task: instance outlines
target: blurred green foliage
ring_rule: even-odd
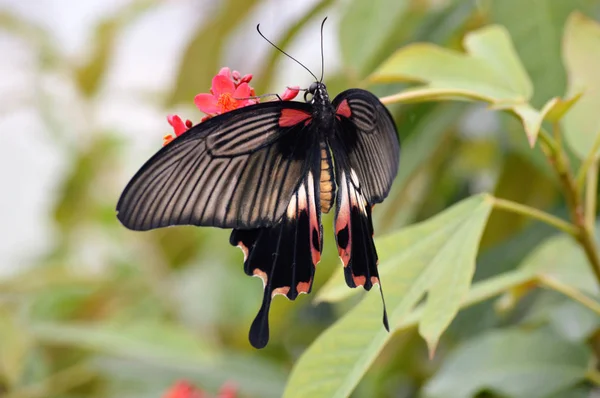
[[[335,15],[341,62],[338,72],[326,68],[325,80],[332,95],[349,87],[365,87],[385,98],[412,86],[411,82],[427,83],[426,89],[473,89],[461,102],[447,102],[461,95],[427,91],[410,101],[389,101],[402,141],[401,167],[389,198],[374,210],[375,227],[392,333],[382,330],[379,293],[347,289],[340,275],[330,215],[325,217],[325,249],[312,294],[291,302],[276,298],[271,311],[271,341],[264,350],[253,350],[247,340],[248,327],[260,304],[260,282],[243,275],[241,253],[228,245],[228,230],[183,227],[136,234],[121,227],[113,212],[121,188],[114,176],[136,171],[126,165],[124,133],[97,128],[80,144],[62,134],[65,109],[56,109],[50,97],[36,102],[57,142],[67,147],[69,168],[63,175],[52,213],[46,216],[56,227],[53,247],[18,274],[0,280],[0,396],[4,398],[158,397],[177,379],[188,379],[214,393],[225,381],[236,384],[242,397],[494,397],[584,397],[600,385],[594,336],[598,334],[600,293],[584,252],[575,240],[523,215],[497,210],[495,198],[505,198],[568,219],[569,211],[559,180],[538,143],[531,148],[540,128],[552,128],[547,112],[567,111],[564,126],[572,172],[585,160],[600,128],[581,138],[578,128],[588,128],[598,117],[598,90],[566,105],[559,101],[542,110],[553,97],[571,98],[587,87],[600,87],[600,75],[582,67],[586,51],[597,56],[600,4],[592,0],[483,0],[325,1],[316,3],[284,30],[278,42],[285,48],[326,15]],[[168,2],[142,0],[129,2],[119,12],[94,26],[89,56],[78,64],[60,51],[40,25],[7,12],[0,13],[0,30],[24,39],[35,51],[40,75],[67,70],[83,108],[99,97],[115,47],[126,29],[146,13],[170,6]],[[194,94],[204,91],[223,62],[225,51],[237,28],[269,1],[227,0],[219,3],[213,16],[193,33],[181,58],[174,86],[160,98],[165,106],[192,102]],[[271,85],[276,71],[292,62],[273,50],[254,74],[258,93],[284,90]],[[498,111],[487,110],[466,98],[484,100]],[[571,110],[582,117],[568,119]]]

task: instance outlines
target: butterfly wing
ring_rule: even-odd
[[[309,167],[286,205],[286,210],[278,224],[272,226],[246,230],[234,229],[230,238],[230,243],[241,248],[244,253],[244,267],[246,274],[259,277],[263,280],[264,292],[262,305],[250,329],[249,340],[255,348],[263,348],[268,343],[269,335],[268,314],[272,298],[278,294],[285,295],[292,301],[301,293],[310,293],[316,266],[320,259],[322,248],[322,235],[321,212],[319,202],[319,185],[320,159],[319,144],[316,139],[307,154],[307,163]],[[308,134],[316,138],[316,134]]]
[[[273,225],[282,217],[288,206],[288,202],[307,169],[306,156],[311,139],[303,132],[306,128],[304,121],[310,119],[310,105],[301,103],[276,101],[264,103],[238,109],[210,119],[195,126],[163,148],[142,167],[127,185],[117,204],[118,218],[125,227],[135,230],[146,230],[173,225],[192,225],[228,228],[255,228]]]
[[[358,179],[362,185],[362,191],[367,201],[372,205],[382,202],[388,194],[398,170],[400,145],[395,124],[389,112],[376,96],[367,91],[359,89],[350,89],[339,94],[332,103],[336,111],[337,126],[334,141],[338,148],[339,155],[346,154],[348,166],[354,170]]]
[[[337,188],[336,203],[335,232],[338,251],[343,263],[346,282],[350,287],[362,286],[369,291],[373,284],[380,284],[377,267],[378,259],[373,237],[373,227],[371,213],[373,205],[384,200],[388,194],[398,169],[400,145],[395,125],[391,116],[382,103],[371,93],[358,89],[350,89],[338,95],[333,102],[336,112],[335,134],[330,143],[333,153]],[[387,328],[387,319],[384,306],[384,323]]]

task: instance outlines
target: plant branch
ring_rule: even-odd
[[[571,218],[572,222],[578,230],[576,238],[584,250],[597,280],[600,284],[600,260],[593,236],[586,224],[584,209],[581,202],[578,188],[572,175],[567,157],[561,147],[549,147],[544,139],[542,145],[546,147],[544,150],[552,166],[558,174],[563,190]],[[555,126],[555,135],[559,135],[558,126]],[[548,133],[544,131],[544,135],[549,137]]]
[[[569,285],[565,284],[558,279],[547,275],[542,274],[537,277],[540,285],[551,289],[561,293],[566,296],[578,302],[596,313],[600,315],[600,303],[585,294],[579,290]]]
[[[597,165],[597,153],[600,148],[600,132],[598,132],[592,148],[584,161],[581,165],[577,173],[577,177],[576,177],[578,189],[581,190],[586,180],[586,176],[589,169],[595,164]]]
[[[578,228],[574,225],[562,219],[532,207],[508,200],[493,197],[493,205],[495,209],[502,210],[526,216],[530,218],[536,219],[559,229],[577,238],[579,234]]]

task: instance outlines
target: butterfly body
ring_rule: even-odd
[[[363,286],[367,290],[379,282],[371,212],[372,206],[384,200],[397,173],[400,147],[395,125],[388,111],[374,95],[365,90],[353,89],[342,92],[331,102],[324,83],[314,82],[306,92],[313,97],[307,102],[274,101],[249,106],[217,116],[195,126],[162,149],[141,168],[125,189],[117,206],[119,220],[129,229],[144,230],[173,225],[191,225],[233,228],[229,242],[243,251],[245,274],[261,278],[264,286],[262,306],[250,329],[250,342],[256,347],[263,348],[269,340],[268,315],[271,299],[280,293],[293,301],[300,293],[310,293],[323,246],[323,228],[320,214],[329,212],[335,203],[334,232],[347,283],[351,287]],[[388,326],[384,306],[384,325]]]

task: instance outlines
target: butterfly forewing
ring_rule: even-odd
[[[336,157],[347,157],[346,164],[354,170],[361,185],[362,192],[366,200],[372,205],[381,202],[388,194],[398,169],[400,145],[394,122],[388,111],[378,98],[368,91],[357,89],[351,89],[343,92],[336,97],[332,103],[336,111],[337,126],[332,144],[337,150]]]
[[[286,210],[288,201],[307,169],[306,158],[310,146],[305,124],[281,125],[282,112],[286,110],[309,113],[310,105],[296,102],[272,102],[242,108],[213,118],[192,128],[165,147],[149,160],[132,179],[123,192],[117,206],[118,218],[126,227],[136,230],[145,230],[174,225],[190,225],[213,226],[225,228],[254,228],[272,225],[278,221]]]

